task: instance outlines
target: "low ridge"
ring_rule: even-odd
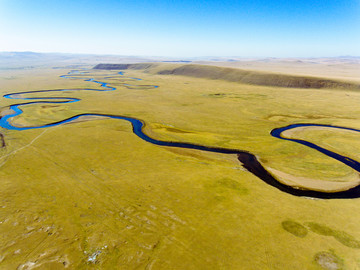
[[[290,75],[269,73],[222,67],[193,64],[174,64],[152,63],[141,63],[137,64],[99,64],[94,67],[94,69],[116,70],[123,70],[130,69],[143,70],[150,73],[164,75],[178,75],[212,79],[249,84],[265,86],[271,86],[293,88],[313,88],[317,89],[326,88],[333,88],[360,89],[360,85],[352,83],[322,78]]]

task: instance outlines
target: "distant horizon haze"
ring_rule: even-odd
[[[138,55],[112,54],[106,53],[102,54],[96,53],[71,52],[55,52],[33,51],[0,51],[0,54],[34,54],[63,55],[86,56],[106,56],[138,58],[157,58],[167,60],[192,60],[192,61],[204,59],[208,60],[212,58],[218,60],[222,59],[226,60],[237,59],[247,60],[274,59],[316,59],[339,58],[360,58],[360,55],[348,55],[326,56],[328,55],[320,56],[303,56],[299,57],[295,56],[285,57],[261,56],[252,56],[230,55],[226,55],[222,56],[216,55],[205,55],[177,57],[177,56],[152,55]]]

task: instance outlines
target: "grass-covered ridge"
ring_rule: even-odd
[[[124,70],[128,69],[139,70],[144,70],[152,74],[167,75],[176,75],[189,76],[199,78],[222,80],[247,84],[278,87],[297,88],[312,88],[316,89],[327,88],[335,88],[360,89],[360,85],[353,83],[328,79],[315,77],[280,74],[246,70],[231,68],[192,64],[174,64],[152,63],[140,63],[138,64],[99,64],[94,67],[94,69],[116,70]]]

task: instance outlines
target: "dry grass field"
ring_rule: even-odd
[[[1,129],[6,145],[0,151],[0,269],[272,269],[360,269],[360,199],[317,199],[293,196],[274,188],[244,169],[235,156],[185,149],[156,146],[136,137],[129,122],[99,117],[86,117],[70,123],[48,128],[21,131]],[[23,107],[24,113],[10,121],[17,126],[35,126],[62,120],[80,113],[112,114],[138,118],[147,123],[144,132],[153,138],[170,141],[186,142],[210,146],[246,150],[256,155],[263,166],[282,182],[300,188],[331,191],[346,189],[359,183],[359,173],[341,163],[314,150],[295,143],[276,139],[269,134],[272,129],[296,123],[312,123],[336,125],[360,129],[360,92],[355,80],[346,80],[343,75],[330,74],[325,80],[311,78],[311,87],[320,82],[321,87],[312,88],[291,83],[291,87],[284,87],[288,81],[298,83],[299,74],[265,77],[266,73],[251,73],[250,81],[236,81],[222,77],[213,78],[207,67],[196,66],[196,71],[168,72],[183,66],[172,64],[159,64],[123,70],[125,75],[117,75],[115,70],[91,70],[78,78],[91,78],[108,83],[118,90],[109,92],[77,91],[70,89],[101,88],[96,83],[60,77],[70,69],[37,68],[28,70],[0,70],[0,94],[47,89],[69,89],[69,91],[28,94],[22,97],[76,97],[82,101],[66,104],[36,104]],[[310,141],[356,160],[360,159],[360,135],[354,132],[320,129],[294,129],[285,136]],[[9,105],[26,101],[1,98],[1,116],[9,114]]]
[[[360,62],[359,57],[348,57],[323,58],[300,58],[302,59],[290,58],[286,59],[278,58],[250,59],[238,59],[235,61],[223,61],[221,58],[217,61],[209,61],[205,60],[201,61],[196,61],[195,63],[208,65],[212,65],[258,71],[264,71],[272,73],[279,73],[304,76],[311,76],[335,79],[351,81],[359,83],[360,81]]]

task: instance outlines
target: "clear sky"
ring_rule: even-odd
[[[360,0],[245,0],[209,0],[205,1],[191,0],[75,0],[0,0],[0,51],[65,52],[107,54],[189,57],[198,56],[288,57],[312,57],[350,55],[360,56]]]

